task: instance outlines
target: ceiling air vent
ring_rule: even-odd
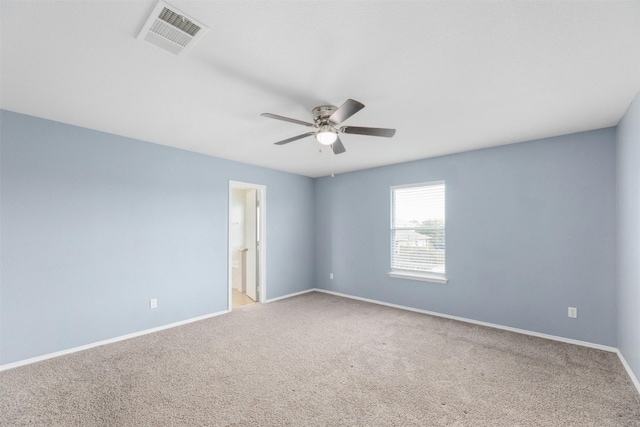
[[[192,18],[186,15],[174,7],[162,1],[160,1],[153,10],[139,34],[137,39],[146,41],[179,56],[184,55],[208,30],[208,28]]]

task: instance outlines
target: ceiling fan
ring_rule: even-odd
[[[345,152],[346,150],[337,133],[356,134],[384,137],[392,137],[396,133],[395,129],[349,126],[338,126],[343,122],[359,111],[364,108],[364,104],[352,99],[347,99],[339,108],[331,105],[322,105],[314,108],[312,111],[314,123],[299,120],[270,113],[263,113],[261,116],[294,123],[314,128],[314,130],[309,132],[286,139],[275,143],[277,145],[283,145],[309,136],[314,135],[319,143],[331,146],[334,154],[340,154]]]

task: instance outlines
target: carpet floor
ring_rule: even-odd
[[[59,426],[462,426],[640,426],[640,398],[616,354],[314,292],[268,304],[252,304],[225,315],[1,372],[0,377],[0,426],[36,425]]]

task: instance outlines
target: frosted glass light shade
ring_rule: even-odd
[[[318,142],[324,145],[330,145],[334,143],[337,139],[337,134],[329,125],[325,125],[321,127],[319,132],[315,135]]]
[[[337,135],[335,133],[331,132],[321,132],[317,134],[316,133],[316,138],[321,144],[325,145],[329,145],[333,144],[336,140],[337,139]]]

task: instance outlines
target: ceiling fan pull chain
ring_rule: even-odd
[[[334,161],[335,155],[332,150],[330,153],[331,159],[331,177],[333,178],[335,177],[334,172]]]

